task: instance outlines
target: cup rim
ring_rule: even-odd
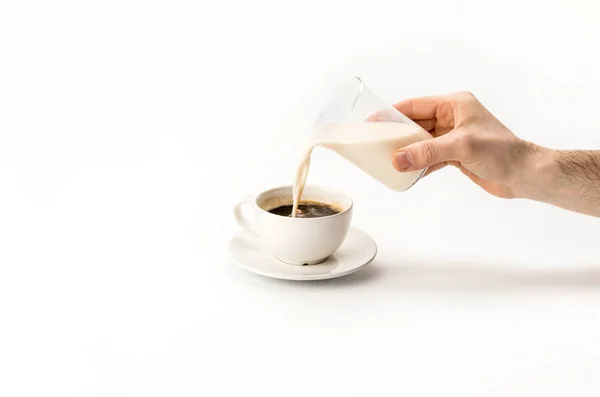
[[[274,214],[264,209],[258,204],[258,200],[262,195],[276,190],[288,188],[293,189],[293,185],[283,185],[264,190],[257,194],[254,200],[254,205],[260,210],[266,213],[270,216],[287,219],[290,221],[314,221],[322,219],[328,219],[340,216],[347,213],[352,209],[354,205],[354,201],[351,196],[346,193],[339,190],[319,185],[307,184],[304,189],[309,188],[307,187],[320,189],[326,192],[329,192],[343,196],[348,199],[350,203],[348,207],[342,211],[335,214],[320,217],[312,218],[299,218],[283,217],[279,215]]]

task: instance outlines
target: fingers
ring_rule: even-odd
[[[409,118],[417,122],[432,119],[436,121],[435,128],[438,135],[444,134],[438,128],[447,128],[452,129],[457,124],[457,120],[465,117],[470,113],[476,113],[480,112],[484,109],[474,95],[468,92],[464,91],[446,95],[431,96],[409,99],[395,104],[394,107]],[[431,125],[428,121],[426,125]]]
[[[371,114],[365,121],[372,122],[379,122],[394,121],[387,111],[382,111]],[[425,120],[414,120],[417,124],[427,131],[433,130],[436,126],[436,119],[427,119]]]
[[[414,120],[417,124],[427,131],[430,131],[434,129],[436,125],[436,120],[434,119],[427,119],[425,120]]]
[[[393,105],[396,109],[411,119],[416,120],[435,119],[438,106],[442,103],[444,97],[440,96],[430,96],[426,97],[416,98],[406,100]]]
[[[408,171],[417,170],[436,165],[436,164],[453,160],[459,160],[458,156],[460,149],[457,144],[457,140],[452,137],[452,133],[441,137],[426,140],[412,144],[399,150],[395,155],[393,159],[393,165],[399,171]]]
[[[370,115],[367,119],[366,121],[373,122],[377,122],[390,121],[392,120],[389,115],[387,111],[383,110],[384,111],[379,111]]]

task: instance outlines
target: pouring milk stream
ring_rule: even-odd
[[[344,157],[359,168],[394,191],[404,191],[414,184],[422,175],[423,170],[399,173],[392,165],[392,157],[398,149],[419,141],[432,138],[428,132],[415,123],[406,123],[390,121],[365,121],[363,122],[349,122],[331,123],[319,125],[314,128],[297,170],[293,188],[293,204],[292,217],[296,217],[298,208],[310,166],[310,158],[314,147],[321,146],[331,150]]]

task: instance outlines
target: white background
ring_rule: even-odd
[[[412,96],[470,90],[520,137],[557,148],[600,148],[600,71],[598,8],[592,1],[303,1],[169,1],[38,2],[5,0],[0,5],[0,396],[213,396],[255,394],[265,396],[597,396],[600,392],[600,220],[532,202],[504,201],[487,195],[451,168],[432,175],[405,193],[392,193],[330,153],[316,153],[309,181],[345,190],[355,198],[355,225],[372,234],[379,246],[379,256],[366,270],[344,278],[323,282],[293,283],[260,278],[239,268],[228,258],[227,243],[236,230],[229,211],[240,196],[291,182],[298,141],[305,137],[330,86],[359,74],[375,92],[391,103]]]

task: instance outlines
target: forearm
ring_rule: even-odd
[[[600,217],[600,151],[561,151],[544,148],[539,148],[529,163],[524,174],[524,181],[523,197],[548,203],[569,210],[594,216]]]

